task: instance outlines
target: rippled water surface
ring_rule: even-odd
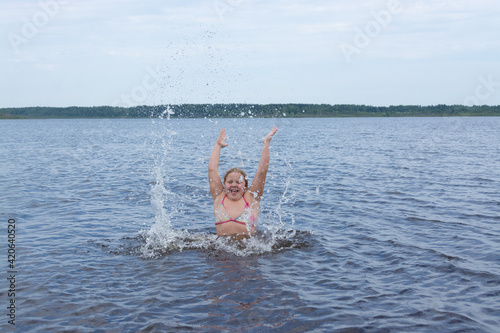
[[[16,327],[8,324],[8,279],[1,283],[2,303],[1,331],[35,332],[367,332],[500,332],[500,118],[361,118],[350,119],[44,120],[0,120],[0,211],[3,222],[3,275],[7,276],[7,220],[16,220]],[[220,128],[228,130],[230,146],[222,151],[220,172],[237,165],[253,176],[259,160],[262,138],[275,124],[279,129],[272,142],[271,161],[259,222],[259,234],[249,240],[233,241],[216,237],[207,177],[208,158]]]

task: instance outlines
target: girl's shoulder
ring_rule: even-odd
[[[214,206],[216,206],[220,205],[225,195],[225,193],[223,192],[221,193],[215,197],[214,202]]]
[[[250,206],[252,206],[252,204],[258,204],[259,202],[256,198],[256,197],[252,192],[248,191],[246,191],[244,195],[245,200],[247,201]]]

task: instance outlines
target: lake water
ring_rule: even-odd
[[[224,119],[0,120],[0,165],[3,271],[0,331],[37,332],[500,332],[500,118]],[[275,124],[279,129],[271,144],[271,161],[257,236],[241,244],[216,237],[207,177],[208,158],[220,128],[227,128],[230,146],[222,151],[220,173],[234,166],[243,167],[251,177],[257,168],[262,138]],[[8,267],[8,219],[15,219],[15,266]],[[15,296],[8,298],[9,279],[13,267],[15,271]],[[15,300],[15,327],[8,323],[10,300]]]

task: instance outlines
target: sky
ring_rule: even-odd
[[[0,107],[55,106],[123,106],[195,103],[238,103],[257,104],[286,103],[390,105],[434,105],[439,104],[500,105],[500,1],[494,0],[256,0],[1,0],[0,8]]]

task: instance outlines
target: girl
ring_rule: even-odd
[[[271,131],[263,140],[263,147],[258,169],[250,187],[248,187],[248,178],[245,172],[238,168],[233,168],[227,171],[222,182],[218,170],[221,149],[229,145],[225,143],[226,137],[226,131],[222,129],[217,139],[210,157],[208,169],[210,191],[214,202],[214,212],[217,235],[254,235],[256,230],[260,201],[262,197],[269,164],[270,152],[269,153],[270,142],[277,129],[275,126]]]

